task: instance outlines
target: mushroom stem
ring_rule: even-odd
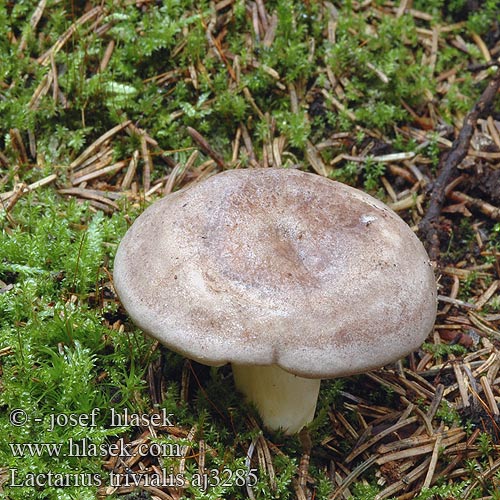
[[[298,432],[313,419],[316,407],[321,379],[308,379],[294,375],[275,365],[268,366],[238,365],[233,363],[232,367],[236,388],[244,394],[256,407],[266,427],[273,430],[281,429],[288,434],[293,434]]]

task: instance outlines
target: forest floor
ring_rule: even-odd
[[[368,1],[228,0],[195,2],[190,0],[0,1],[0,497],[10,499],[130,498],[356,500],[500,499],[500,69],[500,6],[497,1],[436,0]],[[208,368],[185,359],[148,338],[133,325],[115,295],[112,277],[114,255],[119,241],[135,218],[154,200],[226,169],[258,167],[296,168],[350,184],[384,201],[414,229],[429,251],[438,283],[438,313],[435,328],[421,348],[396,364],[363,375],[323,382],[316,420],[297,437],[263,431],[258,416],[234,390],[230,367]],[[134,416],[170,415],[162,426]],[[127,411],[132,420],[112,420]]]

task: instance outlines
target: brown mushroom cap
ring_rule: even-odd
[[[428,257],[421,243],[405,222],[381,202],[358,190],[313,174],[292,170],[270,168],[227,171],[164,198],[151,205],[135,222],[122,240],[115,259],[114,284],[122,303],[138,326],[173,350],[207,365],[238,364],[277,365],[294,374],[312,378],[328,378],[364,372],[396,360],[419,347],[433,327],[436,311],[436,284]]]

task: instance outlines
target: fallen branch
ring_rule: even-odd
[[[208,142],[198,131],[191,127],[187,127],[187,132],[191,137],[198,145],[202,151],[204,153],[214,160],[219,167],[223,169],[225,168],[225,163],[222,157],[212,148]]]
[[[419,225],[419,230],[421,234],[425,239],[427,243],[429,255],[432,260],[436,260],[439,254],[440,247],[440,243],[438,231],[438,225],[439,219],[446,194],[446,188],[461,161],[466,157],[473,134],[478,118],[482,116],[489,110],[500,87],[500,68],[487,86],[469,114],[465,117],[463,126],[459,134],[454,141],[448,154],[444,155],[440,162],[440,173],[434,183],[427,212]]]
[[[95,179],[104,175],[113,174],[113,175],[118,171],[127,166],[127,161],[121,160],[111,165],[85,175],[77,176],[75,175],[72,181],[72,185],[78,185],[91,180]]]
[[[52,174],[29,185],[27,185],[24,183],[17,184],[12,191],[0,194],[0,204],[2,204],[4,209],[7,213],[11,211],[17,202],[26,194],[41,187],[51,183],[57,179],[57,174]]]
[[[87,12],[68,28],[68,30],[60,36],[54,45],[37,60],[40,65],[44,66],[50,63],[50,58],[51,54],[55,54],[60,51],[65,44],[70,40],[73,35],[77,32],[78,28],[100,16],[104,15],[103,9],[100,5]]]
[[[70,169],[75,170],[87,159],[98,151],[100,148],[106,141],[131,124],[131,120],[127,120],[117,125],[107,132],[95,141],[82,152],[70,165]]]
[[[492,205],[480,199],[471,197],[464,193],[457,191],[451,191],[447,196],[453,200],[458,202],[465,203],[466,206],[470,208],[475,208],[479,210],[484,214],[494,220],[500,220],[500,208]]]

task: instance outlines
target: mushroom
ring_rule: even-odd
[[[265,426],[294,434],[311,421],[314,415],[321,379],[346,376],[368,371],[395,361],[418,348],[432,329],[436,313],[436,285],[434,275],[424,247],[405,222],[384,204],[363,192],[317,175],[289,169],[261,168],[225,171],[155,202],[138,217],[119,244],[114,265],[114,285],[121,301],[135,324],[171,349],[201,363],[216,366],[232,363],[235,385],[257,408]]]

